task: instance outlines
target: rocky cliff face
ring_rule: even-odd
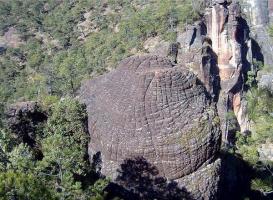
[[[206,87],[207,91],[211,94],[214,101],[217,102],[218,112],[221,119],[221,127],[223,134],[223,141],[228,143],[232,142],[235,132],[239,131],[247,133],[251,127],[248,119],[246,110],[247,104],[244,98],[244,94],[247,88],[246,83],[248,76],[248,71],[257,76],[257,70],[260,64],[270,68],[273,64],[272,49],[273,43],[268,33],[267,27],[272,20],[273,4],[273,0],[243,0],[237,1],[233,0],[205,0],[205,4],[207,7],[204,12],[204,17],[194,25],[187,27],[185,32],[178,31],[177,42],[181,45],[177,57],[177,62],[184,64],[200,78]],[[154,54],[158,53],[162,55],[167,54],[167,44],[157,41],[159,44],[145,48],[150,52]],[[272,79],[271,74],[259,72],[259,81],[262,86],[271,89]]]
[[[247,80],[247,75],[250,70],[255,75],[257,72],[257,63],[263,63],[270,66],[272,62],[271,41],[266,30],[262,27],[269,23],[271,10],[272,1],[260,2],[252,0],[242,2],[234,1],[218,0],[220,1],[206,1],[208,6],[205,12],[202,20],[191,27],[184,33],[179,33],[177,41],[181,44],[182,48],[178,54],[178,63],[183,63],[196,73],[205,85],[217,104],[218,112],[221,119],[221,126],[223,134],[223,141],[228,143],[232,142],[234,135],[236,131],[248,132],[250,128],[246,110],[247,105],[244,99],[244,94],[247,88],[245,84]],[[245,11],[246,3],[252,5],[246,8],[251,9],[251,16],[247,17]]]
[[[143,157],[159,170],[159,175],[165,177],[169,180],[176,180],[198,199],[212,199],[216,196],[219,177],[219,161],[216,160],[220,145],[220,137],[219,118],[206,90],[194,74],[180,65],[174,67],[168,59],[155,56],[142,56],[138,57],[131,57],[122,61],[117,69],[94,80],[86,82],[82,88],[82,98],[87,107],[89,118],[89,130],[92,138],[89,148],[91,157],[100,151],[102,158],[102,173],[115,179],[117,171],[123,161],[128,158]]]
[[[268,26],[273,24],[273,0],[243,0],[242,3],[243,12],[247,20],[250,27],[251,33],[251,37],[255,39],[259,45],[261,52],[263,56],[263,63],[266,68],[271,69],[271,74],[262,72],[259,73],[258,79],[261,83],[262,86],[268,85],[267,89],[269,89],[273,92],[272,88],[270,86],[273,81],[273,76],[272,72],[273,68],[273,56],[272,58],[273,50],[273,41],[268,33]]]
[[[217,57],[217,65],[219,72],[220,84],[220,88],[218,103],[218,111],[222,121],[223,136],[228,139],[230,131],[226,117],[226,113],[232,112],[236,115],[239,124],[243,124],[239,119],[239,111],[241,108],[241,93],[243,89],[244,68],[249,67],[244,65],[243,56],[243,51],[245,47],[245,39],[247,29],[246,28],[241,17],[240,8],[238,4],[234,3],[229,4],[223,3],[221,4],[216,4],[207,10],[205,16],[205,20],[207,27],[207,36],[212,40],[212,49]]]
[[[250,24],[254,26],[258,26],[260,27],[265,25],[269,23],[270,19],[270,15],[272,14],[272,9],[271,11],[272,5],[273,0],[241,0],[240,2],[243,8],[243,10],[246,15],[247,19],[248,19]]]
[[[255,39],[259,44],[261,48],[261,50],[264,56],[264,64],[267,65],[272,66],[273,64],[273,60],[272,56],[273,50],[272,46],[273,44],[272,39],[269,37],[267,28],[268,25],[272,24],[273,16],[273,1],[271,0],[242,0],[241,2],[242,10],[251,30],[251,37]]]

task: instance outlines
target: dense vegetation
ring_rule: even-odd
[[[96,175],[92,166],[88,161],[87,150],[88,135],[86,124],[87,117],[84,106],[72,99],[66,99],[52,105],[47,121],[41,122],[38,127],[43,129],[35,138],[36,145],[30,145],[29,143],[20,141],[13,133],[6,129],[2,130],[0,136],[1,156],[2,158],[0,176],[0,196],[4,199],[37,199],[38,196],[41,199],[88,199],[98,196],[102,191],[95,187],[105,187],[108,181],[100,179]],[[37,156],[37,151],[40,151],[40,156]],[[95,181],[98,181],[96,185]]]
[[[74,99],[83,80],[102,73],[112,68],[123,58],[138,52],[144,52],[143,44],[146,39],[157,36],[164,40],[170,41],[176,39],[176,31],[183,28],[185,24],[193,22],[198,16],[197,9],[199,4],[189,0],[176,1],[172,0],[161,1],[145,0],[49,0],[14,0],[10,1],[0,1],[0,41],[6,40],[0,49],[0,113],[1,118],[0,129],[0,195],[1,199],[65,199],[104,199],[106,195],[105,188],[109,181],[99,175],[96,169],[96,160],[90,163],[87,153],[87,143],[89,139],[86,126],[86,113],[84,107]],[[11,129],[7,124],[7,120],[3,114],[8,104],[29,100],[38,101],[46,115],[47,120],[36,124],[32,143],[21,137],[28,136],[31,132]],[[31,120],[23,116],[21,124],[27,123],[31,124]]]
[[[269,91],[265,89],[257,88],[253,87],[247,94],[249,116],[251,121],[252,131],[251,133],[246,135],[242,135],[242,133],[238,133],[237,137],[236,148],[236,152],[249,165],[252,171],[251,178],[251,189],[254,190],[259,191],[264,194],[268,193],[273,191],[273,162],[266,159],[269,159],[262,156],[264,150],[268,150],[270,146],[265,149],[261,149],[263,145],[272,144],[273,140],[273,136],[272,132],[273,128],[273,103],[273,94]]]
[[[92,75],[99,74],[113,67],[121,59],[138,51],[143,51],[143,42],[149,37],[157,35],[168,41],[175,38],[177,28],[183,28],[184,23],[190,23],[196,18],[197,14],[191,5],[191,0],[176,1],[169,0],[165,1],[129,0],[111,0],[107,1],[85,0],[62,1],[40,0],[15,0],[11,1],[0,1],[0,29],[3,36],[12,27],[16,29],[20,37],[20,43],[14,47],[8,46],[1,57],[0,79],[1,83],[0,94],[0,103],[23,99],[29,99],[42,100],[49,95],[54,96],[75,95],[82,80]]]

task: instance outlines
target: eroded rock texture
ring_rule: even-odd
[[[169,59],[156,56],[129,57],[122,61],[117,69],[107,74],[85,83],[82,88],[82,101],[86,104],[89,117],[89,130],[92,138],[89,147],[89,152],[91,156],[101,151],[102,163],[102,173],[115,178],[120,164],[127,158],[143,157],[150,163],[158,168],[160,176],[165,177],[169,180],[176,180],[181,184],[186,181],[182,178],[192,176],[186,180],[192,183],[186,185],[187,190],[191,192],[198,198],[213,199],[217,191],[219,162],[215,162],[220,144],[220,136],[219,119],[215,111],[215,107],[211,105],[209,95],[204,87],[193,73],[188,71],[180,65],[174,67]],[[202,174],[202,170],[207,168],[209,172]],[[194,181],[197,176],[199,181]],[[195,177],[195,173],[200,174]]]
[[[261,49],[256,41],[250,36],[250,29],[247,22],[242,16],[241,5],[236,1],[218,0],[220,1],[207,1],[207,5],[210,5],[206,9],[203,18],[193,26],[188,28],[186,32],[178,34],[177,41],[181,43],[181,50],[178,54],[178,63],[183,63],[189,68],[195,72],[203,83],[217,104],[218,113],[221,120],[221,127],[223,134],[223,141],[227,143],[233,143],[235,131],[248,132],[250,125],[246,110],[246,103],[243,97],[246,90],[246,84],[248,70],[257,74],[257,66],[253,63],[263,62],[263,57]],[[230,126],[231,122],[235,120],[228,118],[231,113],[236,119],[236,123]]]
[[[217,102],[218,113],[221,119],[221,125],[223,141],[228,144],[234,143],[234,137],[236,130],[247,134],[251,129],[251,124],[247,114],[247,103],[244,97],[248,87],[246,83],[248,78],[248,72],[257,77],[259,85],[270,89],[271,85],[270,78],[272,74],[258,70],[263,65],[272,70],[273,63],[273,59],[272,55],[273,51],[273,43],[267,28],[272,22],[273,16],[273,0],[203,0],[206,9],[204,9],[204,17],[193,25],[186,26],[185,31],[177,30],[177,41],[180,45],[177,56],[176,63],[185,65],[188,69],[194,72],[203,83],[215,102]],[[162,45],[162,41],[156,41],[150,38],[149,41],[153,41],[153,45],[146,48],[148,52],[154,54],[158,53],[167,55],[166,44]],[[227,116],[231,114],[234,115],[236,119],[235,127],[229,125],[235,120],[229,120]]]

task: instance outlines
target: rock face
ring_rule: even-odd
[[[241,0],[241,4],[250,24],[253,26],[262,26],[266,25],[272,20],[273,8],[273,1],[271,0]]]
[[[10,105],[7,109],[5,113],[7,117],[7,125],[12,132],[16,137],[16,139],[27,144],[31,147],[33,147],[36,145],[35,138],[37,130],[36,128],[38,127],[40,123],[44,122],[47,120],[47,116],[45,112],[41,110],[39,106],[36,102],[29,101],[27,102],[20,102]]]
[[[158,168],[160,176],[166,177],[169,181],[175,179],[197,198],[212,199],[216,197],[220,162],[216,160],[220,145],[220,136],[219,119],[215,111],[215,107],[211,103],[209,95],[204,87],[194,74],[180,65],[174,67],[169,59],[156,56],[129,57],[122,61],[117,69],[107,74],[87,82],[82,86],[81,99],[86,104],[89,117],[89,130],[92,138],[88,149],[91,156],[101,151],[102,163],[102,173],[115,179],[117,170],[122,161],[128,158],[143,157],[150,163]]]
[[[216,196],[220,165],[216,155],[219,150],[219,127],[222,131],[222,140],[227,143],[232,143],[236,131],[249,132],[250,124],[247,114],[247,103],[244,99],[244,95],[248,88],[246,84],[249,71],[257,75],[257,63],[269,65],[273,64],[271,41],[266,31],[263,27],[270,23],[272,16],[273,1],[265,0],[261,3],[256,0],[242,0],[240,5],[236,0],[205,0],[206,8],[202,19],[194,25],[187,27],[185,32],[178,31],[177,41],[171,45],[157,37],[148,39],[144,44],[146,50],[154,56],[129,57],[121,62],[117,70],[93,80],[86,82],[82,88],[82,101],[87,104],[89,116],[89,128],[92,140],[89,147],[90,155],[101,152],[103,164],[102,173],[115,178],[117,169],[124,159],[136,157],[144,157],[150,163],[158,168],[161,176],[165,177],[169,180],[176,180],[181,186],[185,186],[197,199],[212,199]],[[272,77],[268,75],[263,75],[259,84],[272,89]],[[246,17],[245,5],[249,5],[251,15]],[[215,112],[215,104],[217,107],[219,118]],[[169,55],[171,61],[163,57]]]
[[[259,44],[261,48],[261,51],[264,57],[264,64],[268,66],[273,66],[273,60],[272,56],[273,50],[272,45],[273,47],[273,42],[271,38],[268,33],[267,26],[273,22],[273,0],[242,0],[241,3],[243,9],[242,10],[250,27],[251,31],[251,37],[255,39]]]
[[[262,75],[261,79],[260,77],[259,86],[258,84],[259,88],[261,88],[266,89],[272,92],[270,93],[273,93],[273,74],[264,74],[266,75]]]
[[[218,112],[222,121],[222,128],[224,140],[229,142],[229,136],[235,134],[236,129],[231,130],[229,127],[229,123],[225,113],[233,112],[237,118],[238,122],[241,127],[245,126],[241,120],[239,111],[241,108],[242,101],[241,96],[243,90],[244,80],[244,76],[250,68],[249,63],[244,60],[244,52],[247,48],[246,43],[248,39],[248,28],[241,15],[241,10],[239,4],[235,3],[228,4],[226,3],[216,3],[215,5],[208,9],[205,16],[205,20],[207,28],[207,37],[211,38],[212,44],[212,49],[217,57],[217,64],[219,72],[220,84],[221,90],[220,88],[218,103]],[[247,130],[240,130],[243,132]]]
[[[237,1],[230,1],[225,0],[221,1],[206,1],[208,6],[205,11],[203,19],[191,27],[188,27],[186,32],[178,34],[177,40],[181,45],[181,49],[178,53],[177,61],[186,65],[189,69],[193,70],[204,84],[216,103],[217,102],[218,113],[220,117],[223,141],[227,143],[232,143],[236,131],[248,132],[250,128],[250,124],[246,111],[247,105],[244,99],[244,94],[247,89],[245,83],[247,79],[247,73],[251,70],[253,74],[257,74],[257,63],[262,63],[265,61],[263,51],[267,51],[267,47],[263,49],[264,46],[260,46],[254,37],[249,33],[253,30],[248,26],[248,22],[243,18],[241,6]],[[230,125],[234,119],[229,119],[229,114],[234,114],[236,120],[235,127]],[[272,62],[268,58],[268,63]]]
[[[263,144],[258,148],[259,156],[261,160],[270,161],[272,162],[273,160],[273,143],[268,143],[268,142],[264,144]]]

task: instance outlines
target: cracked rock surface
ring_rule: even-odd
[[[200,82],[194,74],[180,65],[174,67],[169,59],[160,57],[146,55],[148,56],[140,56],[130,57],[122,61],[119,65],[116,70],[92,80],[87,81],[82,87],[81,92],[81,99],[87,106],[87,110],[89,117],[88,123],[91,140],[89,146],[89,151],[90,157],[98,152],[101,152],[102,164],[102,173],[115,179],[117,170],[124,159],[140,156],[145,158],[149,162],[158,168],[161,176],[165,177],[169,180],[177,180],[188,175],[192,174],[213,163],[219,150],[220,144],[220,136],[219,119],[217,115],[204,86]],[[197,187],[203,181],[198,181]],[[208,179],[204,175],[203,180]]]

